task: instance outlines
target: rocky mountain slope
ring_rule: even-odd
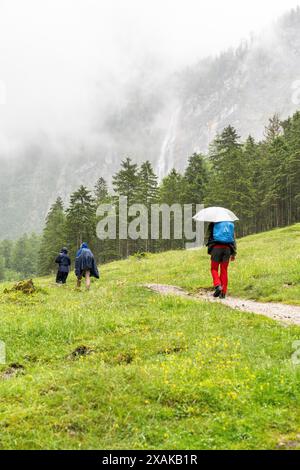
[[[86,145],[70,148],[62,146],[55,147],[46,139],[40,138],[22,150],[20,156],[7,160],[0,156],[1,169],[0,180],[0,236],[13,238],[22,233],[41,229],[46,213],[56,196],[61,195],[66,201],[71,191],[82,183],[92,187],[98,176],[103,176],[109,180],[118,167],[121,159],[129,155],[138,162],[148,159],[152,161],[161,178],[174,166],[182,170],[188,156],[195,151],[207,151],[209,144],[217,132],[222,130],[229,123],[236,127],[243,139],[250,133],[258,139],[262,138],[264,126],[275,112],[284,118],[300,108],[300,8],[286,15],[262,34],[241,45],[237,50],[226,51],[217,57],[205,59],[171,77],[158,79],[159,73],[151,67],[144,69],[126,91],[126,96],[118,108],[114,107],[105,117],[105,124],[98,128],[97,145]]]

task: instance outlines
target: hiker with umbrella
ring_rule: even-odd
[[[228,282],[228,268],[230,259],[234,261],[236,254],[236,245],[234,229],[234,222],[238,220],[234,213],[227,209],[220,207],[212,207],[201,210],[194,217],[195,221],[209,222],[208,233],[208,241],[206,245],[208,248],[208,254],[211,255],[211,271],[214,287],[214,297],[218,297],[223,299],[226,297]]]

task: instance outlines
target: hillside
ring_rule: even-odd
[[[251,41],[242,43],[239,49],[226,51],[215,59],[210,58],[189,69],[183,73],[176,123],[172,131],[176,138],[169,141],[164,158],[166,162],[165,168],[169,169],[175,166],[180,168],[185,156],[194,151],[206,151],[215,134],[230,124],[234,126],[243,139],[250,134],[257,139],[262,139],[265,125],[267,124],[269,117],[277,113],[282,120],[299,109],[299,82],[295,72],[300,67],[300,55],[299,51],[300,39],[300,8],[282,17],[276,24],[272,25],[259,36],[253,37]]]
[[[300,66],[300,9],[286,15],[260,35],[243,44],[236,50],[225,51],[217,57],[209,57],[171,76],[161,76],[160,65],[151,61],[141,65],[135,74],[136,78],[125,87],[125,96],[117,102],[113,101],[108,112],[95,123],[87,142],[77,142],[77,137],[72,141],[63,138],[56,141],[47,134],[47,130],[40,131],[27,142],[10,151],[0,150],[0,194],[2,203],[0,209],[0,237],[14,238],[23,233],[41,229],[48,209],[59,194],[66,201],[70,193],[81,184],[93,186],[98,177],[102,176],[110,181],[113,173],[118,169],[121,159],[128,155],[139,163],[147,159],[152,162],[161,178],[173,167],[181,169],[185,166],[187,157],[196,151],[206,151],[215,134],[229,124],[233,125],[244,139],[250,133],[257,139],[261,139],[264,127],[270,117],[278,113],[283,120],[299,109],[299,78],[297,74]]]
[[[209,261],[204,249],[149,255],[144,260],[137,257],[103,266],[101,280],[93,283],[91,292],[75,291],[73,278],[65,288],[56,288],[52,278],[40,278],[35,280],[39,292],[28,296],[21,293],[4,293],[3,288],[11,285],[1,285],[1,316],[0,339],[6,342],[7,364],[1,366],[0,392],[2,397],[0,408],[2,426],[0,448],[53,449],[69,448],[76,449],[104,448],[109,449],[197,449],[219,448],[242,449],[299,448],[300,408],[299,368],[292,364],[293,342],[300,339],[300,327],[287,327],[266,318],[229,309],[225,306],[169,296],[162,297],[144,288],[143,283],[154,282],[177,285],[191,291],[210,286]],[[252,298],[300,303],[299,267],[297,249],[300,245],[300,224],[291,227],[245,238],[239,242],[239,255],[230,272],[230,294]]]

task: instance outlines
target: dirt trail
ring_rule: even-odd
[[[146,287],[162,295],[173,295],[207,301],[221,303],[232,308],[265,316],[281,322],[297,325],[300,325],[300,306],[295,306],[272,302],[266,303],[232,297],[228,297],[225,299],[216,299],[213,297],[211,292],[209,293],[204,290],[195,294],[191,294],[178,287],[170,285],[152,284],[147,284]]]

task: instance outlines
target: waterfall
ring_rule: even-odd
[[[174,148],[177,131],[178,124],[181,108],[179,105],[172,114],[169,124],[168,128],[167,133],[163,141],[161,149],[157,167],[158,167],[158,176],[160,180],[163,178],[174,165]]]

